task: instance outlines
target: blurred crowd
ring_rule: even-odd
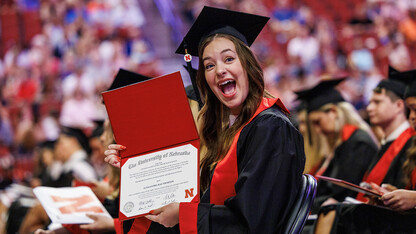
[[[2,56],[0,60],[1,119],[0,138],[1,149],[0,162],[0,184],[6,184],[12,181],[29,181],[31,177],[31,166],[35,148],[39,143],[56,140],[62,126],[80,128],[89,133],[95,128],[94,121],[102,121],[107,117],[101,98],[101,92],[107,89],[119,68],[123,68],[151,76],[162,75],[158,59],[150,49],[150,44],[142,35],[141,29],[145,20],[137,1],[126,1],[2,1],[1,9],[2,19],[2,29],[6,28],[8,22],[14,17],[20,19],[25,12],[36,12],[32,24],[22,26],[25,33],[27,27],[34,27],[37,22],[41,25],[40,29],[27,43],[20,38],[9,38],[6,34],[11,32],[3,31],[2,40]]]
[[[360,113],[363,118],[367,119],[365,110],[374,86],[387,76],[387,66],[391,65],[399,70],[408,70],[416,67],[416,0],[325,0],[321,1],[307,0],[158,0],[150,1],[124,0],[4,0],[0,2],[1,38],[0,83],[0,191],[13,183],[29,184],[41,169],[44,152],[40,151],[40,146],[57,140],[62,131],[62,126],[80,129],[88,136],[92,137],[94,131],[106,118],[106,112],[100,94],[108,88],[120,67],[152,77],[165,74],[164,61],[174,58],[177,42],[175,35],[185,33],[204,5],[227,8],[272,17],[252,47],[264,69],[266,89],[281,99],[290,110],[295,110],[297,103],[294,91],[309,87],[324,77],[347,77],[340,87],[342,94]],[[145,14],[159,13],[171,35],[159,35],[171,39],[171,51],[160,54],[156,53],[159,41],[155,38],[146,37],[149,24],[154,23],[147,19]],[[20,23],[28,15],[30,24]],[[10,29],[10,25],[17,22],[17,28]],[[177,68],[181,68],[183,61],[178,60]],[[143,4],[154,9],[142,9]],[[105,172],[96,175],[104,178]]]

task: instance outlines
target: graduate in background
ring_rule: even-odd
[[[380,82],[374,90],[367,109],[371,124],[380,126],[386,136],[381,143],[381,148],[374,159],[371,163],[367,172],[363,180],[368,183],[373,183],[379,186],[382,184],[390,184],[399,188],[405,188],[403,173],[402,167],[406,158],[406,151],[410,146],[412,141],[411,137],[415,135],[415,131],[410,126],[406,118],[404,96],[406,87],[405,83],[396,80],[393,76],[393,71],[389,67],[389,78]],[[358,194],[357,199],[362,201],[366,201],[362,194]]]
[[[281,233],[286,220],[289,214],[301,184],[305,160],[302,136],[289,121],[286,109],[279,99],[270,97],[264,89],[262,69],[249,48],[269,18],[216,8],[205,7],[191,28],[177,52],[182,54],[186,52],[199,58],[199,66],[197,81],[204,104],[199,115],[201,144],[207,149],[205,156],[201,156],[201,187],[204,191],[199,204],[191,203],[172,203],[155,211],[143,218],[137,218],[130,227],[125,227],[124,232],[137,233],[175,232],[188,233]],[[106,162],[119,167],[119,153],[124,147],[120,145],[110,145],[106,153]],[[174,227],[169,229],[164,227]]]
[[[320,175],[344,180],[358,185],[365,173],[372,158],[376,153],[378,149],[369,127],[350,103],[346,102],[339,92],[334,87],[345,79],[327,79],[322,81],[312,88],[296,92],[299,99],[304,100],[308,114],[307,117],[312,129],[308,131],[313,131],[324,136],[329,149],[328,154],[323,158],[314,172],[310,172],[315,176]],[[318,181],[317,192],[312,209],[312,213],[317,213],[321,205],[326,205],[344,200],[347,196],[354,197],[358,194],[351,190],[346,189],[325,181]]]
[[[403,165],[404,183],[406,185],[406,189],[395,189],[388,185],[383,185],[381,190],[384,194],[381,198],[383,205],[398,211],[403,211],[416,208],[416,205],[416,182],[416,137],[413,137],[413,141],[411,147],[407,151],[407,158]],[[406,106],[409,111],[408,119],[412,128],[416,130],[416,70],[412,70],[403,72],[396,71],[394,70],[392,76],[391,74],[392,79],[396,79],[406,83],[407,85],[404,97]]]
[[[309,122],[305,101],[301,101],[301,102],[296,108],[296,113],[297,123],[298,129],[304,138],[304,146],[306,159],[304,173],[314,175],[321,165],[322,161],[329,153],[329,148],[326,141],[325,137],[321,134],[317,133],[314,128],[309,127],[311,123]]]
[[[398,81],[401,74],[389,67],[389,78],[380,82],[374,90],[370,103],[367,109],[372,124],[380,126],[384,132],[386,137],[382,141],[382,146],[367,171],[363,180],[370,184],[372,189],[377,190],[383,193],[387,192],[386,186],[380,187],[383,184],[388,185],[389,189],[393,188],[405,188],[409,182],[405,182],[406,175],[403,167],[408,159],[408,150],[410,150],[415,132],[406,119],[404,98],[408,96],[405,83]],[[321,208],[321,214],[317,220],[316,233],[338,233],[336,232],[351,233],[357,232],[364,233],[414,233],[416,226],[414,221],[416,217],[415,213],[408,214],[398,213],[393,210],[371,205],[363,204],[338,204],[336,208],[330,206]],[[394,195],[401,196],[409,196],[408,192],[402,192],[405,190],[399,189],[398,192],[387,193],[380,199],[369,199],[370,204],[377,202],[378,205],[384,204],[394,209],[403,209],[407,206],[395,206],[397,197],[393,199]],[[357,199],[364,201],[369,200],[360,193]],[[412,105],[411,99],[409,99],[407,105]],[[412,112],[410,116],[414,116],[416,112]]]

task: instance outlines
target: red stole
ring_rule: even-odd
[[[210,191],[210,203],[218,205],[220,204],[224,204],[224,201],[229,197],[235,195],[234,186],[238,176],[237,167],[236,146],[241,129],[236,135],[231,146],[229,151],[225,157],[220,161],[215,169],[211,183]],[[128,234],[133,234],[146,233],[151,225],[151,221],[144,217],[140,217],[135,219],[131,228]],[[276,104],[285,112],[290,113],[279,99],[263,98],[261,103],[254,115],[249,122],[262,111]],[[190,224],[197,223],[196,219],[196,212],[195,212],[195,217],[188,217],[185,223]],[[191,208],[194,203],[184,203],[180,205],[190,205]],[[196,231],[196,228],[191,229]],[[184,223],[183,220],[179,222]],[[180,228],[182,229],[186,230],[186,228]]]
[[[347,141],[351,136],[358,128],[358,127],[354,125],[347,124],[343,126],[342,133],[341,138],[343,142]]]
[[[238,177],[237,158],[237,144],[241,131],[243,127],[242,127],[235,136],[231,146],[225,157],[220,161],[218,163],[216,167],[211,181],[210,190],[210,203],[217,205],[223,205],[225,200],[228,198],[236,195],[234,187]],[[253,118],[259,114],[259,113],[276,104],[285,112],[290,113],[288,111],[280,100],[281,99],[275,99],[263,98],[262,102],[252,117],[247,123],[246,125],[251,122]]]
[[[391,163],[398,154],[402,149],[406,143],[416,132],[410,127],[403,132],[399,136],[389,147],[377,163],[369,173],[364,177],[363,181],[368,182],[368,183],[372,182],[380,186],[387,173]],[[364,194],[360,193],[357,196],[357,200],[365,201]]]
[[[79,224],[62,224],[63,227],[70,233],[87,234],[91,233],[88,231],[90,230],[85,229],[81,229]]]

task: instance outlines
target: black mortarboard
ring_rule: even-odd
[[[305,102],[307,111],[310,112],[316,110],[325,105],[331,103],[336,103],[340,102],[345,101],[340,92],[335,89],[335,86],[342,82],[346,78],[339,78],[335,79],[329,79],[321,80],[318,84],[311,88],[294,92],[299,96],[296,98]]]
[[[231,35],[239,39],[250,47],[269,19],[269,17],[262,16],[246,13],[216,8],[204,6],[204,7],[196,20],[193,24],[177,50],[176,53],[181,54],[185,54],[185,49],[187,49],[189,55],[198,56],[198,48],[201,40],[211,35],[218,34],[218,33]]]
[[[193,100],[199,102],[200,97],[196,95],[194,86],[193,84],[185,87],[185,90],[188,98]],[[191,79],[195,77],[192,77],[191,76],[196,75],[197,71],[196,69],[192,68],[191,69],[191,73],[188,75],[190,75],[191,81],[193,80]],[[184,68],[187,69],[187,65],[183,65]],[[188,72],[189,73],[189,71],[190,70],[187,70]],[[202,106],[203,105],[199,106],[202,107]]]
[[[393,67],[389,65],[388,68],[388,77],[391,77],[397,74],[398,73],[400,72]]]
[[[81,147],[89,154],[90,152],[89,142],[87,137],[84,132],[81,129],[77,128],[63,126],[61,130],[61,134],[65,134],[64,135],[76,138]]]
[[[306,102],[302,100],[301,101],[295,108],[295,111],[298,112],[299,112],[306,109]]]
[[[405,85],[406,83],[406,88],[403,96],[404,98],[405,99],[409,97],[416,97],[416,70],[412,70],[401,72],[400,72],[396,70],[395,71],[393,74],[390,74],[390,67],[389,70],[389,79],[396,80],[404,83]]]
[[[56,141],[57,140],[48,140],[41,142],[39,145],[40,148],[54,149]]]
[[[405,95],[406,85],[402,80],[398,79],[397,78],[400,73],[400,72],[393,68],[394,67],[389,66],[388,71],[388,79],[383,80],[379,82],[375,89],[385,89],[391,91],[397,95],[399,97],[403,99]]]
[[[123,69],[119,69],[119,70],[113,81],[111,85],[108,89],[107,91],[108,91],[122,87],[140,82],[151,79],[151,78],[140,74]]]
[[[197,99],[194,89],[192,85],[189,85],[185,87],[186,94],[188,98],[192,100],[197,101]]]
[[[96,125],[89,137],[90,138],[99,138],[102,134],[104,132],[104,128],[103,124],[99,125]]]

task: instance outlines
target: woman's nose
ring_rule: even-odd
[[[217,75],[221,77],[222,76],[226,73],[226,70],[225,65],[221,64],[218,64],[216,67],[216,71]]]

